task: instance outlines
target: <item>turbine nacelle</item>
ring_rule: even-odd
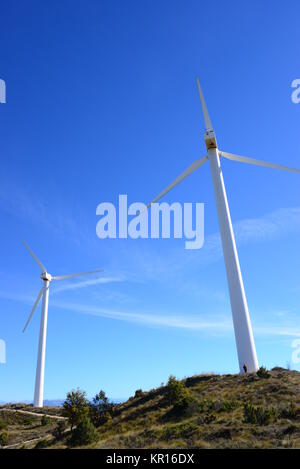
[[[42,272],[40,276],[43,281],[48,281],[49,283],[52,279],[52,276],[48,273],[46,272]]]
[[[207,150],[215,148],[217,148],[217,142],[215,133],[213,129],[207,129],[204,134],[204,138]]]

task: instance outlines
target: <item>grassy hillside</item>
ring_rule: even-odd
[[[97,441],[90,447],[103,448],[213,448],[284,448],[289,447],[300,448],[300,372],[274,368],[266,377],[255,374],[243,375],[201,375],[188,378],[182,381],[179,392],[170,393],[170,386],[165,386],[146,392],[139,391],[125,403],[116,406],[112,418],[97,428]],[[50,438],[43,445],[51,447],[67,447],[69,437],[67,433],[60,439]],[[47,426],[43,426],[43,431],[47,431]],[[8,429],[8,433],[14,429]]]

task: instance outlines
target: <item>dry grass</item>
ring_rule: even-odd
[[[187,378],[183,381],[192,399],[187,409],[180,413],[174,412],[167,399],[165,386],[143,393],[138,393],[138,397],[132,398],[116,407],[114,417],[98,428],[99,440],[93,447],[102,448],[300,448],[300,373],[275,367],[270,373],[270,378],[260,378],[255,374],[243,375],[216,375],[212,374],[195,376]],[[41,435],[50,431],[53,424],[41,427],[38,417],[33,417],[34,421],[26,425],[24,416],[14,416],[15,422],[8,422],[8,430],[10,441],[25,438],[29,435]],[[249,423],[245,423],[244,405],[248,402],[265,410],[276,409],[267,425]],[[67,438],[60,441],[51,440],[51,447],[67,447]]]

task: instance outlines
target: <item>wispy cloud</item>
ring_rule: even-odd
[[[290,326],[291,327],[279,326],[272,326],[267,325],[263,326],[256,326],[254,329],[254,333],[255,335],[268,336],[274,336],[293,337],[300,337],[300,327]]]
[[[134,313],[117,310],[112,310],[89,305],[64,303],[55,303],[56,307],[75,312],[117,320],[131,322],[149,327],[177,328],[194,331],[205,331],[213,333],[221,333],[226,334],[234,330],[230,312],[228,316],[215,314],[193,316],[189,316],[185,314],[174,315],[170,314],[152,313]],[[298,329],[293,326],[289,326],[281,325],[275,326],[267,325],[255,325],[253,334],[263,336],[283,336],[300,337],[300,326]]]
[[[195,330],[204,330],[219,331],[232,330],[232,326],[231,322],[222,316],[215,316],[209,315],[209,317],[202,318],[183,314],[178,315],[154,313],[139,313],[108,309],[98,307],[89,305],[75,303],[55,302],[55,306],[59,308],[85,314],[123,321],[131,322],[151,327],[162,327]]]
[[[147,327],[162,328],[169,328],[187,330],[198,332],[206,332],[211,334],[226,335],[233,332],[232,318],[229,310],[227,315],[209,313],[196,315],[178,314],[168,314],[157,312],[135,312],[123,311],[119,309],[113,309],[103,308],[89,304],[74,303],[55,300],[51,303],[53,307],[72,312],[132,323]],[[269,337],[300,337],[300,327],[298,328],[293,325],[280,324],[276,326],[269,324],[260,324],[254,325],[254,332],[255,336]],[[0,297],[23,303],[33,303],[35,298],[28,295],[22,295],[0,291]]]
[[[234,228],[238,243],[245,243],[249,241],[260,241],[272,239],[275,239],[281,236],[300,231],[300,207],[294,207],[292,208],[283,208],[272,212],[262,217],[247,219],[237,222],[234,226]]]

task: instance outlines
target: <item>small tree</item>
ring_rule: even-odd
[[[166,393],[166,397],[170,405],[173,405],[173,409],[176,411],[182,411],[186,409],[190,403],[191,403],[192,399],[189,392],[185,387],[183,383],[175,378],[172,374],[169,378]]]
[[[88,415],[89,410],[89,406],[88,402],[86,398],[86,393],[78,389],[72,391],[68,393],[65,401],[63,405],[63,415],[67,417],[71,426],[71,432],[73,432],[73,427],[78,424],[84,417]]]
[[[137,389],[135,392],[134,398],[139,398],[143,396],[144,394],[142,390],[143,389]]]
[[[60,440],[62,437],[66,428],[66,425],[64,421],[62,420],[60,420],[57,425],[54,429],[52,433],[55,438],[55,439]]]
[[[257,372],[257,375],[261,378],[269,378],[270,376],[270,374],[269,374],[267,369],[263,366],[261,366]]]
[[[106,422],[111,418],[114,410],[114,404],[110,403],[103,390],[99,390],[101,391],[93,397],[93,402],[90,406],[90,414],[93,424],[97,427]]]
[[[78,446],[92,443],[98,439],[98,435],[95,427],[88,416],[86,415],[85,415],[78,424],[74,430],[70,441],[71,444],[74,445]]]

